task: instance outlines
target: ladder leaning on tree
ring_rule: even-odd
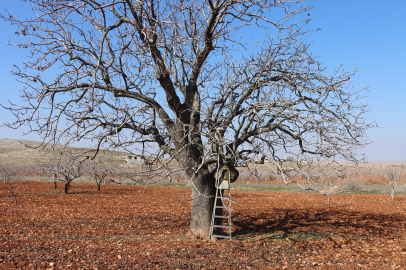
[[[231,176],[228,170],[228,177],[229,178],[225,179],[217,174],[216,181],[216,192],[212,216],[210,231],[210,239],[214,238],[212,237],[227,239],[231,240],[231,197],[230,180]],[[226,229],[226,235],[214,234],[216,228],[219,230]],[[226,220],[226,224],[223,224],[223,220]],[[224,195],[225,191],[227,191],[227,196]],[[223,173],[218,173],[221,175]],[[218,213],[221,212],[222,214]]]

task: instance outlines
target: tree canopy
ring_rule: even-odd
[[[358,161],[355,150],[365,145],[365,133],[373,125],[364,120],[368,106],[360,101],[360,90],[353,91],[351,81],[354,71],[346,72],[340,67],[329,75],[320,61],[309,52],[309,44],[305,42],[306,25],[310,20],[309,8],[301,1],[216,0],[167,1],[105,0],[25,0],[35,10],[35,16],[27,19],[18,18],[12,14],[2,14],[1,18],[17,26],[16,34],[22,37],[20,43],[15,45],[29,52],[29,60],[13,72],[25,86],[21,92],[24,105],[3,105],[15,114],[16,122],[7,124],[13,128],[28,125],[48,142],[56,143],[62,139],[74,140],[93,139],[98,148],[110,146],[130,147],[136,145],[140,154],[158,157],[169,156],[177,160],[190,179],[195,182],[193,199],[197,202],[191,207],[202,204],[196,197],[201,195],[212,204],[214,171],[224,164],[233,172],[235,162],[255,156],[276,158],[281,152],[292,152],[299,156],[310,155],[329,157],[340,156],[346,160]]]

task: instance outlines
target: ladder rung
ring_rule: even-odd
[[[227,206],[215,206],[215,208],[220,208],[227,209],[231,209],[231,207]]]
[[[231,216],[220,216],[216,215],[213,217],[218,218],[231,218]]]
[[[227,226],[219,225],[213,225],[213,227],[218,228],[231,228],[231,225]]]
[[[229,190],[229,187],[218,185],[220,186],[216,186],[217,189],[228,190]]]
[[[213,235],[210,237],[223,238],[231,238],[231,236],[219,235]]]
[[[217,197],[217,199],[225,199],[230,200],[230,197]]]

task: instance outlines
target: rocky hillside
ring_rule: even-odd
[[[9,139],[0,139],[0,162],[13,162],[27,164],[31,164],[35,163],[39,160],[48,155],[44,152],[39,149],[32,148],[40,145],[40,142],[34,141],[25,140]],[[112,159],[116,162],[121,163],[125,163],[125,156],[128,154],[121,152],[112,152]],[[80,152],[84,152],[90,150],[89,148],[71,148],[75,151]],[[56,146],[57,149],[59,149],[63,146]]]

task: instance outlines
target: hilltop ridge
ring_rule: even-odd
[[[29,140],[13,139],[0,139],[0,162],[15,162],[25,164],[29,164],[36,163],[36,161],[42,159],[44,156],[44,152],[40,151],[40,149],[30,148],[25,145],[29,145],[34,147],[39,146],[41,142]],[[118,152],[112,151],[112,159],[118,162],[125,162],[125,156],[129,154],[122,152]],[[84,152],[92,149],[90,148],[85,148],[69,147],[75,151]],[[62,148],[62,145],[57,145],[56,148]]]

